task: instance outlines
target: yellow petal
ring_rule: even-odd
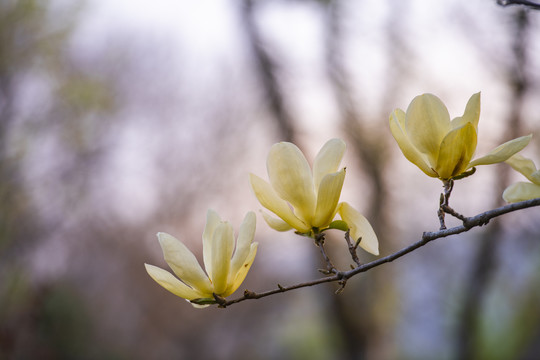
[[[344,202],[339,205],[339,212],[342,220],[346,222],[350,229],[350,235],[354,242],[355,241],[360,238],[362,239],[358,245],[368,252],[379,256],[378,239],[370,223],[366,218],[347,203]]]
[[[436,171],[441,179],[448,179],[460,174],[466,169],[475,151],[477,144],[477,135],[473,123],[467,123],[460,128],[455,129],[449,132],[441,144],[441,148],[439,154]]]
[[[209,209],[207,212],[207,218],[205,227],[202,235],[203,243],[203,258],[205,267],[207,274],[212,274],[212,254],[211,256],[212,249],[212,245],[213,234],[217,226],[221,221],[219,215],[213,210]]]
[[[424,155],[419,152],[411,143],[405,131],[405,113],[401,109],[397,109],[390,115],[390,129],[393,136],[405,157],[411,162],[420,168],[423,172],[432,177],[437,177],[437,175],[428,164]]]
[[[251,244],[249,253],[244,262],[238,271],[233,281],[229,283],[227,290],[223,294],[224,298],[228,296],[238,289],[238,288],[244,280],[254,261],[257,251],[258,243],[254,242],[256,243]]]
[[[214,292],[219,295],[223,294],[227,287],[227,281],[228,281],[232,255],[234,244],[234,239],[232,226],[227,222],[221,222],[216,228],[213,235],[211,256],[212,267],[212,273],[209,274],[213,284]]]
[[[469,168],[480,165],[485,165],[497,163],[505,161],[513,155],[522,150],[526,146],[527,146],[532,137],[532,134],[520,137],[509,141],[497,147],[486,155],[471,162],[468,167]]]
[[[341,192],[345,176],[345,167],[341,171],[324,176],[321,182],[318,193],[316,210],[312,225],[319,228],[326,227],[333,219],[337,211],[337,208]]]
[[[190,300],[211,296],[211,293],[208,294],[202,293],[188,286],[179,280],[175,277],[169,272],[165,270],[155,266],[147,264],[144,264],[147,272],[156,282],[167,290],[176,295],[185,299]]]
[[[447,108],[439,98],[431,94],[424,94],[414,98],[407,110],[405,120],[405,128],[411,142],[419,152],[426,154],[432,167],[436,163],[441,142],[451,128],[450,119]]]
[[[298,147],[291,143],[286,142],[282,142],[273,145],[270,150],[267,160],[267,169],[271,185],[279,196],[291,204],[298,216],[306,222],[310,223],[314,213],[316,200],[314,190],[313,177],[308,163],[304,156]]]
[[[478,125],[480,113],[480,92],[472,95],[468,102],[464,113],[462,117],[457,117],[452,120],[452,128],[458,128],[468,123],[472,123],[478,135]]]
[[[286,201],[280,198],[271,186],[265,181],[259,177],[253,174],[250,174],[250,182],[255,194],[261,205],[274,213],[291,226],[301,232],[308,232],[311,230],[310,226],[305,223],[296,216],[292,211]]]
[[[254,213],[250,211],[246,215],[240,227],[238,234],[235,251],[231,261],[231,266],[230,271],[229,280],[234,280],[236,274],[244,262],[249,253],[251,244],[253,240],[255,235],[256,225],[256,217]]]
[[[287,231],[293,229],[293,227],[281,219],[275,218],[269,215],[264,212],[261,212],[264,219],[267,224],[273,229],[280,232]]]
[[[174,272],[184,283],[201,292],[206,293],[212,293],[212,287],[207,275],[204,272],[199,263],[191,251],[179,240],[168,234],[161,232],[157,234],[164,256],[165,260]]]
[[[507,202],[512,203],[531,199],[540,198],[540,185],[530,183],[522,182],[518,182],[508,187],[503,193],[503,199]]]
[[[508,164],[515,170],[519,172],[524,175],[527,179],[536,184],[540,186],[540,174],[536,168],[534,162],[530,159],[526,158],[519,154],[516,154],[511,157],[505,161]]]
[[[340,139],[330,139],[321,149],[314,160],[313,167],[313,177],[315,189],[315,192],[318,192],[320,183],[324,176],[331,173],[337,172],[344,154],[346,147],[346,145],[344,141]]]

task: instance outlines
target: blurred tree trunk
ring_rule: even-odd
[[[392,247],[390,243],[392,231],[388,210],[388,191],[385,176],[389,157],[387,137],[388,133],[387,120],[389,115],[384,107],[376,121],[368,121],[355,100],[345,64],[346,51],[343,47],[344,35],[343,23],[345,2],[338,0],[327,3],[327,30],[326,49],[327,69],[341,115],[341,121],[356,153],[356,157],[359,161],[358,165],[368,180],[369,197],[362,196],[360,202],[369,198],[366,216],[374,228],[383,252]],[[386,268],[372,274],[357,286],[348,285],[348,292],[354,291],[354,295],[348,294],[354,301],[337,296],[333,297],[334,310],[338,317],[349,359],[387,358],[392,357],[394,348],[390,345],[387,330],[393,326],[389,309],[394,298],[394,287],[388,282],[390,269]],[[388,44],[390,64],[388,72],[393,74],[383,97],[385,105],[391,104],[400,87],[405,72],[402,57],[395,53],[405,47],[403,40],[399,35],[399,22],[395,18],[402,15],[404,5],[400,5],[389,14],[386,37]],[[378,279],[385,279],[384,284]]]
[[[257,0],[243,0],[241,7],[241,19],[248,38],[248,45],[252,52],[258,76],[263,89],[268,100],[269,111],[274,117],[278,126],[280,135],[279,138],[283,141],[294,142],[295,138],[293,120],[287,110],[282,92],[278,80],[278,71],[277,66],[271,56],[266,50],[260,31],[256,23],[256,12]]]
[[[502,239],[501,220],[494,220],[481,236],[474,258],[472,270],[465,288],[465,293],[461,313],[458,324],[456,341],[456,359],[472,359],[477,358],[481,335],[480,325],[483,314],[482,310],[485,299],[489,291],[492,279],[496,273],[498,266],[496,258]],[[527,67],[528,63],[527,54],[529,26],[528,14],[527,10],[519,10],[514,15],[513,20],[514,32],[511,52],[514,57],[508,69],[504,69],[508,80],[508,86],[511,91],[510,108],[503,138],[499,143],[518,137],[522,135],[523,121],[522,113],[524,102],[530,87],[527,77]],[[493,202],[490,207],[495,208],[504,204],[501,195],[504,190],[509,184],[509,174],[510,168],[506,166],[499,166],[495,186],[493,190]]]

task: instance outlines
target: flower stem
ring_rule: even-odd
[[[337,269],[335,267],[332,263],[326,252],[324,246],[325,234],[324,232],[320,232],[315,234],[314,241],[315,239],[315,244],[320,248],[321,254],[326,265],[326,270],[318,270],[321,272],[326,275],[334,274],[337,273]]]

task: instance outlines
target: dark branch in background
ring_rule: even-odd
[[[344,62],[347,56],[343,47],[344,37],[344,31],[342,22],[344,1],[334,1],[329,3],[327,11],[327,24],[326,55],[327,71],[341,115],[342,123],[353,143],[354,149],[361,163],[361,167],[367,176],[372,187],[372,193],[367,216],[378,233],[384,232],[387,227],[384,210],[386,205],[387,195],[386,183],[384,177],[384,171],[388,161],[386,144],[380,141],[381,137],[374,133],[379,127],[370,127],[359,108],[358,102],[354,99],[351,81],[352,77],[348,72]]]
[[[290,286],[283,286],[279,284],[277,289],[272,290],[260,293],[256,293],[249,290],[245,290],[244,295],[239,298],[231,300],[220,299],[219,303],[219,307],[224,307],[250,299],[258,299],[272,295],[282,293],[301,288],[332,282],[341,282],[342,288],[347,280],[354,276],[395,260],[421,247],[434,240],[466,232],[473,228],[485,225],[492,219],[511,212],[537,206],[540,206],[540,198],[537,198],[516,203],[511,204],[487,211],[472,217],[465,218],[464,224],[448,229],[441,230],[434,232],[424,232],[421,239],[415,243],[387,256],[362,265],[359,265],[348,271],[336,271],[334,275]]]
[[[352,149],[368,184],[370,196],[366,205],[366,216],[375,230],[381,243],[389,244],[388,237],[392,230],[388,209],[388,185],[384,176],[388,161],[388,148],[382,134],[387,128],[381,129],[379,121],[369,122],[362,108],[362,104],[355,95],[354,84],[357,80],[351,74],[346,61],[348,57],[347,48],[347,21],[349,17],[349,2],[342,0],[326,1],[325,55],[327,75],[340,113],[340,123],[350,141]],[[377,277],[385,275],[381,274],[362,284],[361,288],[354,288],[358,299],[353,302],[342,297],[330,296],[326,310],[332,317],[342,345],[342,352],[339,357],[343,360],[354,360],[371,356],[382,358],[389,356],[377,345],[379,336],[388,322],[378,314],[369,310],[383,297],[388,296],[389,286],[377,281]],[[381,120],[387,118],[386,109],[380,114],[372,118]],[[356,318],[363,318],[360,323]],[[396,55],[390,59],[401,57]],[[363,195],[362,201],[367,202]],[[395,64],[388,64],[390,68]],[[364,64],[358,64],[361,68]]]
[[[536,3],[531,1],[523,0],[497,0],[497,3],[502,6],[515,5],[521,5],[529,7],[536,10],[540,10],[540,3]]]
[[[277,121],[282,138],[281,140],[292,142],[294,137],[293,122],[285,107],[282,93],[280,89],[276,73],[277,67],[266,50],[260,33],[255,20],[255,11],[256,1],[252,0],[244,0],[241,6],[241,17],[248,39],[248,44],[251,48],[256,64],[257,70],[262,86],[266,93],[265,98],[269,99],[269,107],[271,112]]]
[[[471,272],[465,285],[462,309],[456,331],[456,359],[469,359],[478,357],[478,344],[480,343],[482,315],[482,308],[498,266],[496,257],[502,238],[500,229],[501,225],[498,221],[483,233],[478,242],[475,254],[473,258]],[[512,16],[513,35],[511,53],[509,58],[513,60],[501,69],[507,74],[507,84],[511,93],[509,101],[510,107],[503,140],[520,136],[523,132],[522,128],[523,122],[523,109],[526,96],[531,87],[527,75],[527,51],[530,28],[526,9],[521,9]],[[496,207],[502,205],[502,197],[495,195],[501,193],[509,184],[509,167],[503,166],[498,173],[493,191],[495,202],[489,207]]]

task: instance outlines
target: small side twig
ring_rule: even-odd
[[[344,279],[338,282],[338,283],[340,286],[335,292],[336,295],[341,294],[344,290],[347,283],[347,279]]]
[[[355,244],[352,243],[350,237],[350,231],[346,231],[344,236],[348,246],[349,251],[351,255],[352,259],[356,264],[358,266],[362,265],[358,257],[357,250],[358,247],[362,239],[360,236],[360,238],[356,240]]]

